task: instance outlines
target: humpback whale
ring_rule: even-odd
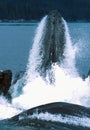
[[[43,105],[35,107],[36,108],[29,109],[9,119],[8,119],[1,121],[0,122],[0,128],[4,128],[4,130],[17,130],[15,129],[22,130],[20,129],[28,130],[30,129],[35,130],[40,130],[38,129],[47,130],[80,130],[88,130],[90,129],[90,125],[89,121],[90,117],[90,108],[88,108],[81,106],[73,104],[62,102],[53,102],[55,103],[50,103]],[[85,126],[83,126],[83,123],[85,123]],[[8,126],[5,128],[3,127]]]
[[[43,59],[41,60],[43,60],[40,68],[42,69],[40,70],[46,71],[52,64],[57,62],[57,63],[61,64],[59,63],[63,60],[64,56],[63,56],[65,44],[65,28],[64,24],[63,19],[58,11],[51,11],[47,16],[46,23],[46,27],[45,25],[46,31],[45,29],[44,37],[42,42],[42,46],[41,48],[43,55],[42,53],[43,57],[42,55]]]
[[[64,58],[64,52],[66,40],[65,33],[65,24],[63,19],[60,14],[57,10],[53,10],[55,11],[52,11],[46,16],[42,19],[37,29],[37,31],[36,35],[34,39],[34,41],[31,52],[30,51],[30,55],[29,62],[27,67],[27,71],[26,73],[28,78],[25,79],[30,79],[30,75],[38,73],[41,76],[46,80],[46,77],[48,77],[49,84],[55,81],[54,77],[55,77],[53,72],[52,71],[52,66],[56,64],[60,65]]]
[[[65,42],[65,27],[63,19],[58,11],[54,10],[55,11],[51,11],[47,16],[45,28],[45,32],[43,38],[41,48],[42,62],[40,66],[39,72],[41,76],[45,77],[44,78],[48,77],[48,81],[50,84],[54,84],[55,80],[55,75],[53,71],[51,69],[53,64],[54,65],[56,62],[59,66],[60,64],[63,60],[64,59],[64,55],[62,54],[64,54]]]
[[[43,52],[46,52],[46,56],[45,54],[44,57],[45,66],[48,66],[48,64],[57,62],[61,62],[60,61],[62,58],[64,47],[65,42],[64,29],[65,31],[64,24],[62,18],[59,13],[58,11],[53,11],[49,13],[47,17],[46,26],[46,31],[43,42],[42,45],[43,43]]]

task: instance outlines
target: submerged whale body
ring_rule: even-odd
[[[22,129],[26,130],[30,129],[35,130],[41,129],[44,130],[54,130],[52,129],[59,130],[89,130],[90,128],[90,109],[82,106],[72,104],[61,102],[55,102],[57,103],[52,103],[39,106],[28,110],[7,120],[4,120],[0,122],[0,129],[5,123],[7,129],[3,129],[6,130],[9,128],[13,128],[8,130],[15,130],[13,129],[17,128],[21,130],[20,128],[24,128]]]

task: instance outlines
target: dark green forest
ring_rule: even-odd
[[[9,20],[22,20],[20,19],[27,20],[40,20],[44,15],[48,14],[49,11],[54,10],[56,9],[60,11],[61,15],[68,21],[90,21],[90,0],[0,0],[0,20],[4,20],[2,21]]]

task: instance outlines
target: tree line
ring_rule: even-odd
[[[50,11],[55,9],[59,10],[62,16],[68,21],[75,21],[79,20],[84,21],[90,21],[90,0],[0,0],[0,20],[21,20],[19,19],[28,20],[39,20],[46,14]]]

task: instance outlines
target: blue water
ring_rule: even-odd
[[[18,71],[20,71],[25,70],[25,69],[27,62],[30,48],[31,48],[32,43],[35,31],[37,24],[38,23],[34,24],[30,23],[25,24],[13,23],[0,23],[0,70],[3,69],[11,69],[13,72],[14,73]]]
[[[32,46],[34,36],[36,27],[37,27],[38,23],[0,23],[0,70],[5,69],[10,69],[15,73],[19,71],[25,71],[28,59],[29,53],[29,51]],[[86,75],[87,74],[89,69],[90,69],[90,23],[68,23],[68,25],[72,41],[73,44],[78,46],[79,50],[80,49],[76,56],[76,66],[78,70],[81,75],[84,74]]]

